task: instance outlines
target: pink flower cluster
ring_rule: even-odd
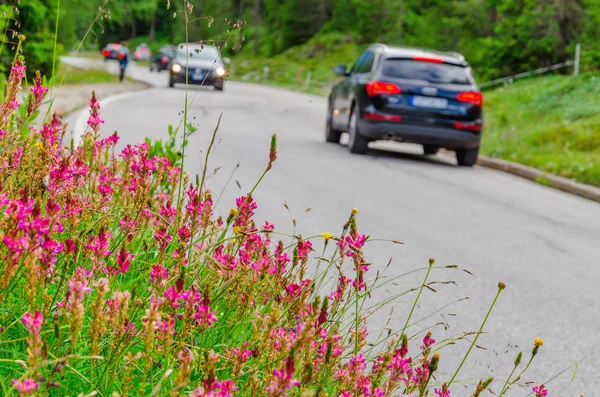
[[[237,198],[233,209],[225,219],[216,215],[211,191],[163,157],[152,156],[149,144],[125,145],[117,151],[118,135],[101,136],[100,104],[94,94],[90,102],[89,130],[75,148],[62,146],[65,127],[57,115],[39,128],[33,127],[21,147],[21,120],[13,116],[18,104],[16,96],[26,69],[20,60],[13,66],[5,99],[0,108],[0,165],[3,171],[0,187],[0,251],[4,266],[0,276],[0,300],[8,311],[3,318],[21,318],[22,324],[12,329],[0,356],[26,365],[7,367],[5,376],[21,396],[37,395],[59,386],[58,393],[89,394],[90,384],[81,380],[92,379],[93,393],[127,395],[189,395],[199,397],[230,397],[238,390],[251,395],[285,396],[297,395],[325,384],[338,396],[381,397],[395,395],[416,395],[425,390],[440,357],[432,354],[435,341],[429,332],[423,339],[417,356],[408,356],[408,340],[390,344],[375,358],[367,357],[367,320],[359,313],[357,324],[346,325],[345,313],[352,312],[355,301],[369,294],[366,279],[369,269],[362,252],[368,237],[358,232],[354,214],[333,248],[333,258],[317,258],[335,272],[332,291],[321,273],[310,273],[313,242],[298,235],[276,241],[275,225],[267,221],[257,223],[254,218],[258,205],[250,193]],[[46,93],[38,74],[30,94],[28,113],[33,115]],[[271,169],[277,157],[276,141],[272,140],[267,167]],[[447,385],[433,391],[437,397],[450,397]],[[547,396],[543,385],[534,387],[535,397]],[[354,266],[347,276],[343,273],[347,263]]]

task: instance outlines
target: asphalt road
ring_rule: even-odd
[[[219,210],[225,213],[237,197],[251,188],[267,164],[270,135],[278,133],[278,160],[257,191],[258,219],[268,219],[284,231],[292,231],[291,217],[282,204],[287,202],[303,236],[340,231],[353,207],[359,208],[359,229],[373,238],[402,240],[404,246],[375,241],[367,246],[367,256],[373,264],[371,274],[384,269],[390,257],[394,259],[386,273],[389,278],[425,265],[431,256],[441,265],[457,264],[473,271],[473,276],[450,270],[435,271],[432,280],[456,280],[458,285],[438,285],[438,293],[426,292],[415,320],[459,297],[468,296],[472,298],[445,309],[414,327],[414,331],[440,321],[447,321],[451,329],[434,329],[436,340],[458,332],[477,329],[497,289],[498,280],[507,285],[478,344],[489,350],[476,349],[460,376],[472,391],[478,377],[496,376],[498,387],[509,372],[517,352],[524,349],[527,358],[536,336],[546,340],[526,379],[544,382],[597,349],[600,326],[600,313],[595,306],[600,299],[600,208],[599,204],[493,170],[479,167],[459,169],[451,156],[422,157],[418,147],[385,143],[373,145],[368,156],[351,155],[345,146],[324,143],[325,98],[243,83],[227,82],[223,93],[204,88],[189,88],[189,118],[199,127],[186,150],[186,168],[189,173],[200,172],[208,143],[221,113],[217,142],[209,161],[208,172],[219,169],[209,180],[209,185],[219,197]],[[167,137],[167,126],[181,121],[186,88],[167,89],[167,73],[156,74],[132,64],[127,73],[154,86],[150,89],[114,98],[102,104],[103,132],[120,131],[121,144],[141,142],[146,137]],[[576,377],[563,396],[595,396],[600,385],[600,353],[579,364]],[[372,303],[417,285],[423,273],[403,278],[394,286],[374,292]],[[452,371],[468,346],[464,341],[442,352],[441,371]],[[397,300],[390,325],[401,327],[411,304],[410,300]],[[570,382],[573,369],[548,384],[554,397]],[[374,335],[385,326],[388,311],[373,315],[370,333]],[[84,117],[75,112],[68,118],[76,134]],[[529,394],[530,388],[513,390],[509,395],[522,396]],[[459,387],[452,396],[471,395]],[[70,60],[88,66],[88,60]],[[110,69],[116,71],[116,64],[108,63]]]

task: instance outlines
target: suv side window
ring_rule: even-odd
[[[370,51],[365,51],[358,59],[356,63],[352,68],[351,73],[366,73],[370,72],[374,62],[375,58],[375,54]]]
[[[352,68],[350,72],[353,73],[365,73],[370,72],[375,59],[375,55],[372,51],[368,50],[361,54],[356,62]]]
[[[367,52],[365,52],[361,54],[353,66],[350,71],[351,74],[358,73],[361,66],[364,62]]]
[[[368,52],[364,62],[360,71],[360,73],[367,73],[371,71],[373,64],[375,60],[375,54],[372,52]]]

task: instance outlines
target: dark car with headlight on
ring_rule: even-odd
[[[378,140],[389,140],[419,144],[423,146],[424,154],[434,154],[441,148],[455,151],[458,164],[464,166],[473,166],[477,160],[483,124],[483,97],[474,79],[469,65],[461,54],[450,52],[441,52],[410,48],[388,46],[383,44],[373,44],[364,51],[349,72],[343,64],[336,67],[336,74],[344,78],[331,89],[326,127],[326,141],[339,143],[342,132],[349,132],[349,150],[353,153],[366,153],[370,142]]]
[[[168,70],[171,62],[174,57],[178,47],[172,46],[167,45],[160,48],[158,52],[152,54],[149,67],[151,72],[155,71],[159,72]]]
[[[219,91],[223,91],[226,73],[225,66],[225,62],[217,48],[212,46],[191,45],[182,44],[177,47],[175,55],[169,67],[170,74],[169,81],[169,87],[174,87],[175,84],[188,84],[212,86]]]

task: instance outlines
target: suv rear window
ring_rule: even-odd
[[[403,59],[385,59],[382,65],[382,73],[388,77],[427,81],[431,83],[470,85],[472,82],[469,69],[465,67],[455,65],[426,62]]]

